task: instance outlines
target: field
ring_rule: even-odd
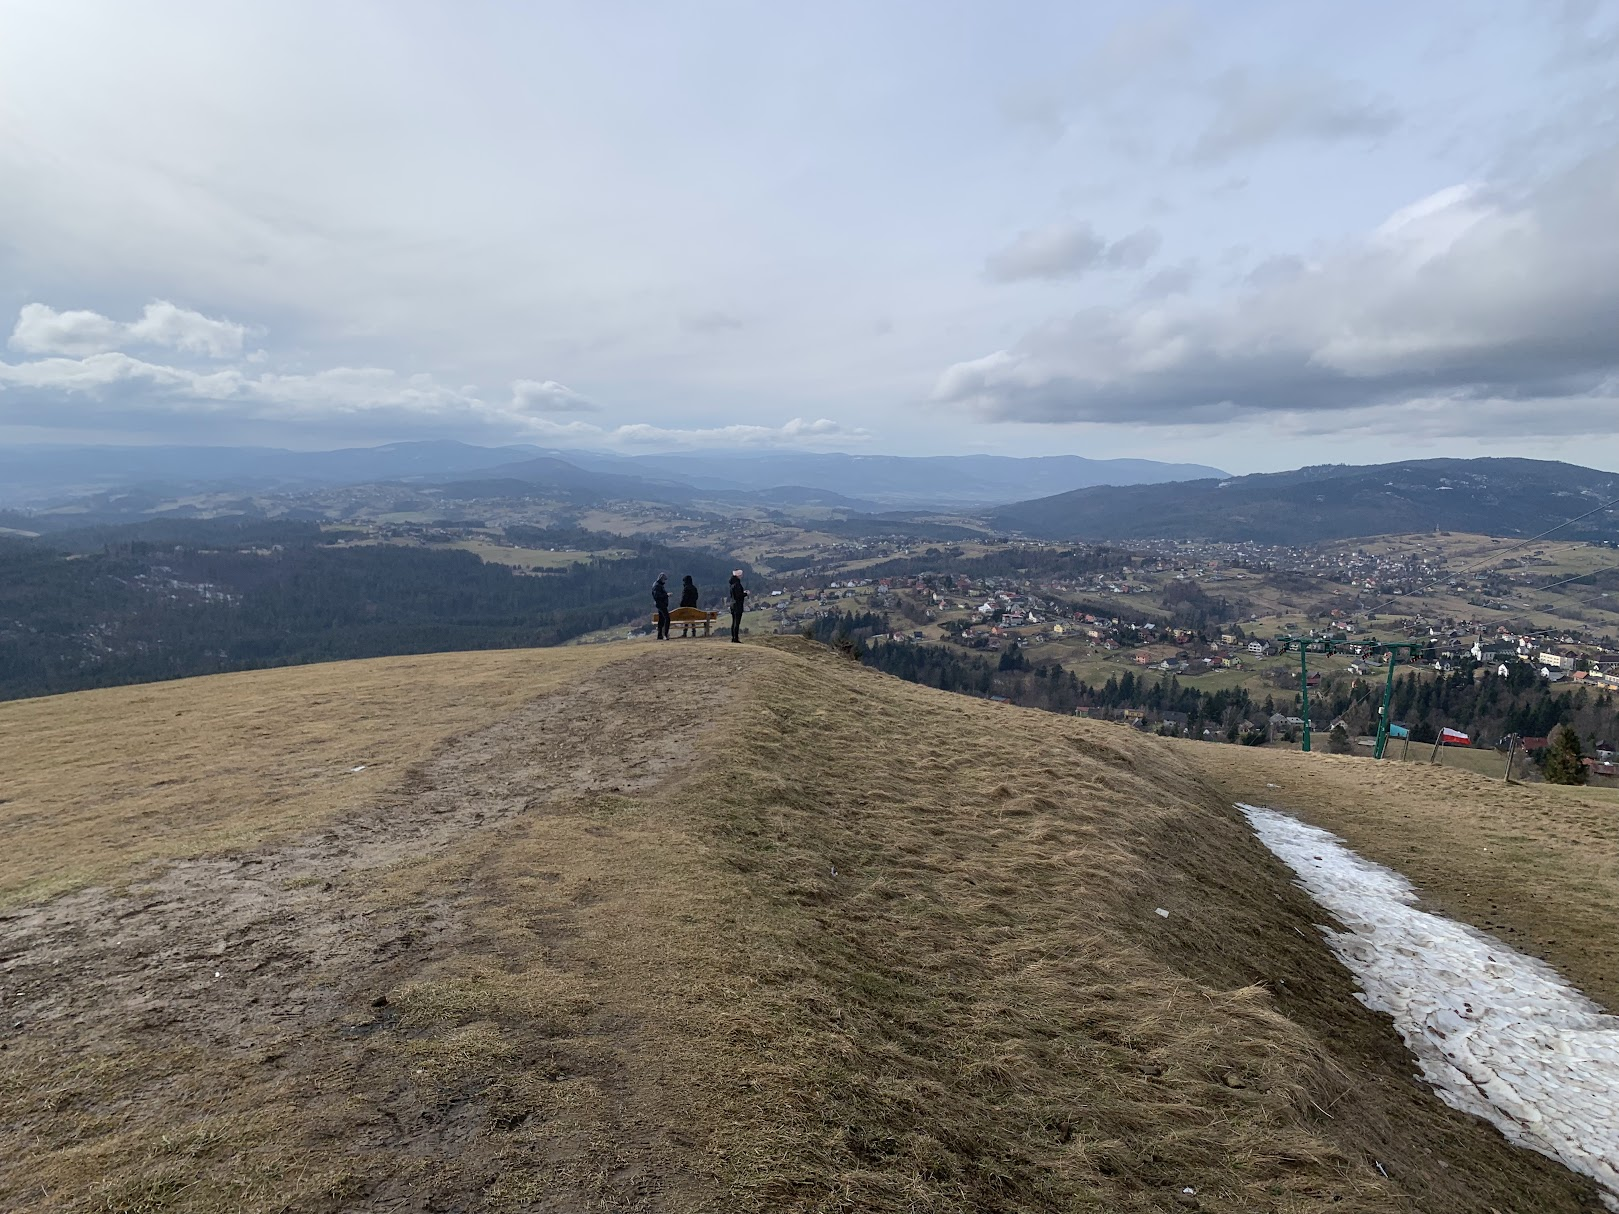
[[[496,543],[492,541],[466,540],[449,546],[471,552],[485,562],[508,565],[527,570],[554,570],[595,559],[614,559],[623,555],[623,549],[611,549],[596,551],[571,551],[534,549]]]
[[[1389,1024],[1366,1010],[1312,928],[1320,916],[1226,804],[1235,775],[1200,768],[1211,752],[1254,753],[1141,737],[1116,726],[997,706],[888,679],[796,638],[739,646],[705,641],[347,662],[4,705],[5,938],[6,1048],[0,1055],[0,1208],[22,1211],[954,1211],[1554,1211],[1591,1209],[1590,1187],[1425,1093]],[[1546,890],[1537,914],[1608,913],[1584,877]],[[1411,770],[1443,804],[1461,775]],[[1342,761],[1343,800],[1372,765]],[[1536,835],[1567,826],[1549,810]]]
[[[493,538],[475,536],[441,544],[430,545],[436,549],[468,551],[488,563],[500,564],[526,570],[557,570],[597,558],[614,559],[625,554],[621,549],[585,551],[536,549],[496,542]],[[381,544],[405,547],[428,547],[415,539],[391,538],[373,540],[343,541],[333,546],[341,547],[362,544]]]
[[[588,670],[607,656],[600,651],[571,649],[412,656],[221,675],[0,704],[0,817],[12,845],[0,852],[0,908],[98,882],[123,879],[146,860],[193,855],[220,847],[257,845],[279,834],[340,818],[373,800],[424,755],[467,728],[488,721]]]

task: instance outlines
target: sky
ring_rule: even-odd
[[[1517,455],[1619,469],[1619,3],[1134,3],[502,4],[0,1],[0,442],[261,444],[310,449],[432,438],[626,451],[784,448],[892,453],[1126,456],[1212,464],[1236,472],[1441,456]]]

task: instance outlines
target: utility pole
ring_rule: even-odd
[[[1509,749],[1506,764],[1506,769],[1504,777],[1504,783],[1510,783],[1512,768],[1518,737],[1515,733],[1509,736]]]
[[[1390,647],[1385,691],[1380,712],[1374,752],[1374,758],[1379,760],[1383,757],[1387,742],[1390,722],[1390,711],[1396,654],[1396,650]]]
[[[1305,639],[1300,638],[1298,642],[1300,659],[1301,697],[1301,714],[1303,722],[1302,737],[1302,751],[1308,753],[1311,749],[1311,725],[1308,695],[1307,647]]]

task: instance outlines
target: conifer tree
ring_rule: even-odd
[[[1581,785],[1587,782],[1587,772],[1581,760],[1581,747],[1576,730],[1564,724],[1557,729],[1550,740],[1544,767],[1545,778],[1550,783],[1566,785]]]

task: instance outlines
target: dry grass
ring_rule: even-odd
[[[468,738],[444,785],[419,796],[510,797],[537,783],[557,790],[536,809],[307,895],[359,949],[291,975],[285,1026],[255,1029],[250,1049],[225,1024],[211,1041],[130,1027],[94,1042],[67,1020],[0,1053],[0,1133],[17,1164],[0,1163],[0,1197],[17,1209],[201,1214],[368,1209],[770,1211],[1167,1211],[1189,1185],[1204,1211],[1579,1211],[1583,1189],[1555,1167],[1442,1106],[1409,1081],[1410,1060],[1309,929],[1318,914],[1195,773],[1185,749],[1112,726],[999,707],[887,679],[802,642],[615,648],[626,664],[601,668],[601,650],[508,656],[517,667],[483,671],[492,688],[597,683],[592,776],[558,784],[550,740],[536,737],[521,754]],[[658,782],[622,783],[609,761],[647,721],[652,703],[680,721],[717,721]],[[440,681],[473,687],[467,664],[502,655],[455,655],[442,672],[395,672],[420,702],[416,730]],[[307,791],[306,821],[353,811],[330,782]],[[177,813],[237,776],[204,771]],[[80,823],[103,833],[126,818],[115,799]],[[352,688],[372,663],[337,671]],[[174,822],[175,853],[191,850]]]
[[[501,715],[523,701],[556,688],[621,654],[596,648],[559,651],[518,650],[399,657],[268,670],[86,692],[0,704],[0,829],[9,843],[0,853],[0,907],[21,904],[122,874],[140,862],[251,844],[345,814],[370,801],[445,739]]]
[[[1345,838],[1353,849],[1408,876],[1436,910],[1500,935],[1523,951],[1550,961],[1574,984],[1610,1009],[1619,1009],[1619,809],[1611,790],[1503,783],[1504,756],[1472,751],[1441,752],[1444,759],[1476,758],[1485,762],[1489,775],[1416,762],[1377,762],[1357,757],[1184,743],[1179,752],[1230,797],[1292,812]]]

